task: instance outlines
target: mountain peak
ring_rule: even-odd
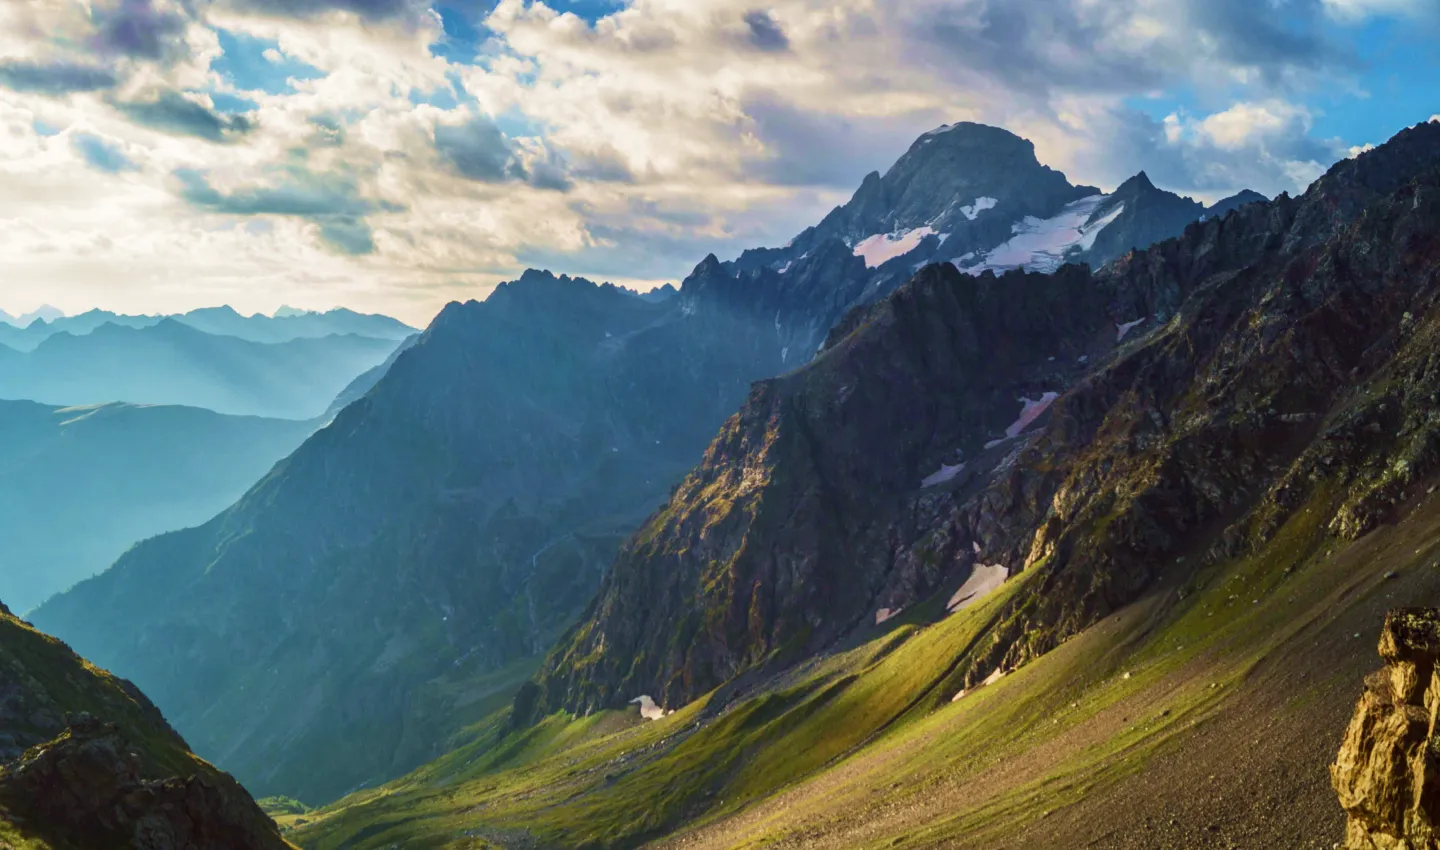
[[[1157,189],[1144,170],[1138,173],[1121,184],[1113,194],[1118,195],[1131,195],[1140,193],[1157,191]]]

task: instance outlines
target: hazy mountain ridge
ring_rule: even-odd
[[[105,569],[132,544],[157,534],[202,523],[230,504],[274,464],[295,449],[317,426],[312,422],[227,416],[196,408],[115,404],[61,409],[27,401],[0,401],[0,531],[5,544],[0,555],[0,596],[23,612],[79,581]]]
[[[279,343],[263,343],[206,333],[170,318],[149,327],[131,328],[107,323],[82,336],[61,333],[48,337],[31,351],[0,357],[0,397],[31,400],[61,406],[121,402],[194,406],[231,414],[307,420],[320,416],[335,397],[358,375],[383,362],[398,344],[393,340],[351,335],[301,338]]]
[[[259,313],[246,317],[226,305],[167,315],[127,315],[94,309],[72,316],[53,314],[33,315],[30,321],[0,322],[0,345],[24,352],[33,350],[48,338],[64,332],[78,337],[91,333],[105,325],[134,328],[152,327],[170,319],[211,334],[236,337],[254,342],[272,343],[337,335],[353,335],[400,341],[417,330],[384,315],[358,313],[344,308],[323,312],[293,312],[271,317]]]

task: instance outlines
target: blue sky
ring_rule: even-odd
[[[643,286],[679,280],[705,255],[783,242],[849,196],[867,171],[884,169],[924,130],[959,119],[997,123],[1035,141],[1039,157],[1077,181],[1111,188],[1143,168],[1164,188],[1211,200],[1243,188],[1298,192],[1333,162],[1440,112],[1440,0],[844,0],[495,0],[430,4],[422,0],[81,0],[11,6],[0,17],[0,187],[9,226],[0,232],[0,306],[14,314],[48,301],[72,312],[95,306],[144,313],[228,302],[243,310],[349,305],[423,322],[449,299],[480,296],[529,265]]]

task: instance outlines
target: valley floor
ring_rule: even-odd
[[[310,816],[291,836],[305,847],[444,847],[877,848],[881,847],[1026,848],[1330,848],[1343,837],[1343,819],[1327,774],[1366,673],[1380,666],[1375,643],[1386,609],[1440,601],[1440,498],[1431,495],[1405,520],[1345,547],[1321,532],[1320,510],[1300,513],[1260,555],[1198,572],[1179,564],[1152,594],[1038,660],[958,700],[948,663],[1026,576],[1018,576],[985,602],[931,625],[905,618],[864,645],[815,663],[755,696],[733,702],[711,717],[700,702],[652,724],[618,713],[575,720],[556,716],[526,735],[504,734],[497,719],[467,748],[381,790],[363,793]]]

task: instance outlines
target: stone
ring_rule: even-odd
[[[1346,850],[1440,850],[1440,759],[1435,750],[1437,709],[1440,705],[1440,681],[1435,672],[1435,662],[1440,656],[1440,609],[1398,609],[1388,613],[1379,643],[1379,653],[1389,664],[1366,677],[1364,689],[1331,770],[1332,784],[1347,815]]]

